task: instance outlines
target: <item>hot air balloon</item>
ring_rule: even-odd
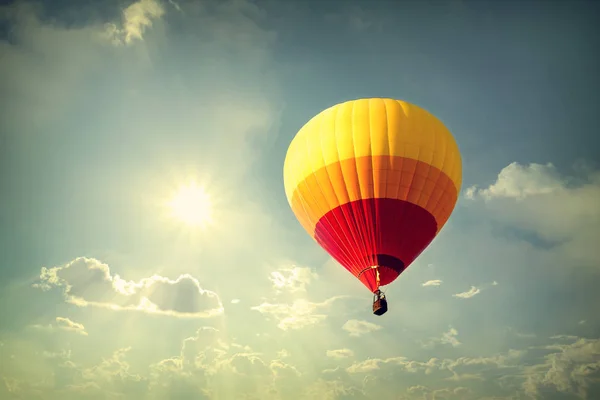
[[[297,219],[314,240],[340,264],[356,277],[374,294],[373,313],[380,316],[387,311],[387,300],[380,288],[391,283],[413,262],[438,234],[449,218],[456,204],[462,181],[462,164],[458,147],[452,135],[440,120],[427,111],[415,105],[399,100],[383,98],[372,98],[347,101],[326,109],[308,121],[299,131],[289,146],[284,165],[284,182],[287,199]]]

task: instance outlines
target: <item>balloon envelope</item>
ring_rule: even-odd
[[[420,107],[399,100],[374,98],[349,101],[330,107],[314,117],[301,128],[289,146],[284,165],[284,181],[287,199],[298,220],[310,235],[334,258],[373,292],[395,280],[429,244],[444,226],[455,206],[462,181],[462,167],[460,153],[454,138],[441,121]]]

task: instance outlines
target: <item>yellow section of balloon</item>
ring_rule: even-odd
[[[424,162],[442,171],[452,180],[458,193],[462,183],[462,164],[459,150],[452,135],[440,120],[427,111],[415,105],[399,100],[383,98],[374,98],[349,101],[330,107],[314,117],[301,128],[289,146],[284,166],[284,182],[287,199],[291,205],[294,192],[300,183],[313,173],[332,163],[362,156],[376,156],[387,155],[404,157]]]

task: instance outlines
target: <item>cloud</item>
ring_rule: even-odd
[[[33,328],[47,330],[52,331],[59,330],[76,333],[84,336],[88,335],[83,324],[79,323],[73,321],[68,318],[62,317],[55,317],[56,324],[40,325],[32,325]]]
[[[66,302],[81,307],[98,307],[113,310],[119,310],[138,311],[147,313],[178,317],[193,318],[202,318],[211,317],[223,313],[223,307],[217,294],[207,290],[202,289],[198,280],[189,275],[182,275],[174,280],[161,276],[156,275],[136,281],[128,281],[123,279],[118,275],[112,275],[109,266],[93,258],[80,257],[64,265],[50,268],[43,267],[40,276],[40,281],[32,286],[45,291],[55,288],[62,290]]]
[[[467,381],[474,380],[481,381],[487,389],[478,396],[474,392],[474,398],[508,398],[512,395],[517,397],[542,398],[558,398],[563,395],[581,398],[594,398],[592,394],[600,394],[600,339],[575,338],[570,344],[561,343],[529,348],[522,350],[510,350],[506,353],[483,357],[462,357],[454,359],[442,359],[432,358],[426,362],[409,360],[405,357],[392,357],[384,359],[370,359],[354,363],[347,371],[353,374],[376,374],[377,380],[392,372],[387,368],[396,368],[400,371],[424,373],[437,381]],[[430,389],[421,385],[418,391],[427,391]],[[396,377],[398,372],[393,372]]]
[[[182,341],[177,354],[169,358],[159,359],[147,368],[134,368],[132,348],[119,348],[97,362],[79,362],[74,351],[32,352],[27,364],[49,363],[52,367],[32,379],[13,375],[28,346],[7,345],[16,356],[8,360],[6,351],[0,352],[0,364],[10,372],[4,377],[9,383],[14,396],[30,398],[41,392],[52,398],[56,396],[67,399],[85,398],[89,396],[104,397],[107,392],[117,397],[148,399],[173,397],[207,399],[220,397],[247,399],[313,398],[337,400],[341,398],[364,399],[369,397],[414,399],[423,398],[491,399],[572,397],[593,398],[600,388],[599,364],[600,339],[571,338],[561,337],[543,345],[483,356],[413,359],[399,355],[359,360],[344,368],[322,371],[323,375],[315,380],[314,370],[319,366],[319,358],[310,358],[300,366],[295,362],[305,357],[296,358],[289,352],[276,351],[266,342],[263,351],[233,341],[222,331],[205,326]],[[337,363],[343,358],[354,357],[354,353],[348,349],[334,349],[325,353]],[[450,328],[439,340],[451,342],[458,334]]]
[[[345,349],[327,350],[326,354],[328,358],[329,357],[339,359],[352,357],[354,356],[354,352],[352,350],[344,348]]]
[[[68,318],[60,317],[56,317],[56,321],[57,325],[59,328],[67,331],[71,331],[82,335],[87,336],[87,333],[83,324],[79,323],[73,321]]]
[[[410,386],[406,391],[407,395],[399,397],[399,399],[431,399],[435,400],[450,399],[461,399],[461,400],[473,398],[472,395],[473,394],[472,390],[466,387],[445,388],[439,389],[434,389],[422,385]],[[486,397],[485,400],[502,400],[496,397],[492,398]]]
[[[282,268],[277,271],[271,272],[269,279],[272,283],[274,288],[279,292],[286,291],[291,293],[300,292],[306,292],[306,286],[313,280],[318,278],[318,275],[309,268],[303,267],[292,266],[288,268]]]
[[[291,304],[282,303],[274,304],[265,302],[257,306],[252,307],[251,309],[259,312],[264,315],[271,316],[278,320],[278,327],[283,330],[292,330],[301,329],[308,326],[317,324],[323,321],[327,318],[327,314],[316,314],[316,310],[327,309],[337,300],[345,298],[345,296],[335,296],[320,303],[316,303],[303,299],[297,299]]]
[[[442,334],[442,337],[438,339],[433,339],[431,343],[435,344],[436,343],[444,344],[448,344],[453,347],[457,347],[461,345],[461,342],[457,339],[458,335],[458,331],[452,327],[450,327],[450,329]]]
[[[473,286],[467,291],[451,295],[454,297],[465,299],[471,298],[492,286],[497,286],[498,282],[497,281],[493,281],[493,282],[481,285],[480,287]]]
[[[427,342],[423,344],[423,347],[428,348],[433,348],[437,344],[448,344],[453,347],[457,347],[461,345],[461,342],[457,338],[458,332],[454,327],[450,326],[448,331],[444,332],[440,338],[432,338]]]
[[[597,268],[600,260],[600,249],[593,241],[600,233],[600,208],[597,204],[600,197],[600,171],[588,169],[578,171],[577,176],[562,176],[552,163],[523,165],[513,162],[499,172],[496,182],[483,189],[473,185],[466,190],[465,197],[483,208],[487,217],[500,226],[508,228],[517,228],[518,237],[537,246],[541,245],[557,251],[580,264],[587,265]]]
[[[352,365],[346,369],[348,373],[354,374],[355,373],[366,373],[374,371],[380,369],[380,364],[385,363],[399,363],[404,361],[406,359],[403,357],[397,357],[399,358],[379,359],[370,359],[359,362],[356,362]]]
[[[570,344],[561,344],[549,345],[544,348],[552,353],[545,356],[542,363],[526,368],[526,379],[523,384],[523,388],[526,394],[533,398],[541,398],[553,391],[560,393],[573,395],[582,398],[587,398],[592,387],[596,394],[600,393],[600,339],[590,339],[580,338]]]
[[[454,297],[466,299],[471,298],[480,293],[481,291],[480,289],[474,286],[471,286],[471,287],[468,291],[455,294],[451,295]]]
[[[421,285],[424,287],[431,286],[439,286],[442,284],[442,280],[430,280],[425,282]]]
[[[450,327],[450,328],[447,332],[443,333],[441,340],[440,338],[440,343],[445,344],[449,344],[454,347],[461,345],[457,338],[458,334],[457,330],[454,328]]]
[[[250,1],[188,2],[180,7],[184,12],[172,12],[169,22],[177,29],[166,30],[161,20],[166,11],[159,0],[139,0],[124,9],[119,21],[109,21],[107,25],[94,22],[86,24],[61,21],[62,14],[53,20],[46,18],[43,6],[35,7],[23,1],[4,9],[2,16],[11,40],[0,40],[0,52],[3,61],[0,66],[0,95],[12,101],[0,110],[0,127],[11,135],[81,132],[80,127],[72,127],[71,113],[84,113],[83,118],[99,118],[89,135],[104,136],[106,141],[113,140],[113,132],[126,132],[133,143],[153,137],[164,143],[158,156],[169,158],[172,151],[177,153],[179,163],[187,160],[189,155],[179,148],[183,139],[211,169],[237,179],[247,171],[247,164],[261,158],[261,146],[275,137],[272,127],[277,126],[282,106],[279,96],[279,80],[273,69],[272,49],[277,39],[276,33],[263,27],[264,11]],[[69,16],[84,14],[78,6],[66,6]],[[202,144],[189,144],[191,131]],[[101,114],[87,115],[99,107],[103,109]],[[128,111],[126,118],[120,112],[124,106]],[[224,158],[239,160],[235,163],[227,162]],[[113,46],[117,42],[128,46]]]
[[[556,193],[564,189],[564,183],[551,163],[544,165],[533,163],[527,166],[520,165],[519,163],[513,162],[503,169],[499,174],[495,183],[484,189],[480,189],[476,186],[472,186],[466,189],[465,196],[469,199],[474,199],[480,197],[488,201],[498,198],[509,198],[521,200],[531,196],[546,195]]]
[[[286,398],[290,397],[282,394],[289,390],[295,391],[295,395],[302,391],[302,386],[298,384],[301,373],[295,366],[283,361],[279,358],[269,360],[264,354],[255,351],[247,345],[241,345],[230,341],[220,335],[218,331],[210,329],[201,329],[194,336],[184,339],[181,349],[180,355],[160,361],[152,366],[154,379],[151,389],[163,392],[172,396],[177,387],[184,385],[187,396],[197,396],[197,393],[202,393],[209,398],[273,398],[278,395]],[[280,352],[278,356],[289,356]],[[245,397],[249,395],[257,397]]]
[[[155,0],[140,0],[131,4],[122,11],[122,26],[118,28],[117,24],[111,23],[107,24],[105,33],[106,37],[114,44],[118,45],[123,44],[129,45],[135,40],[143,40],[143,36],[144,30],[152,26],[153,21],[162,17],[165,11],[161,3]]]
[[[103,68],[107,68],[106,59],[112,61],[111,54],[104,52],[105,35],[102,27],[94,25],[74,26],[68,29],[58,23],[54,24],[41,21],[42,8],[27,2],[16,2],[10,6],[0,7],[0,21],[9,28],[10,36],[0,39],[0,94],[3,99],[12,99],[0,108],[0,128],[4,134],[19,136],[41,131],[46,132],[52,127],[61,122],[85,87],[84,82]]]
[[[347,321],[342,327],[342,329],[348,332],[350,336],[359,337],[368,333],[382,329],[382,326],[366,321],[353,319]]]

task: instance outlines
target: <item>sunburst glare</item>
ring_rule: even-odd
[[[184,223],[189,226],[196,227],[205,228],[212,224],[213,221],[212,216],[213,212],[211,199],[209,195],[203,187],[198,185],[194,182],[187,185],[182,186],[177,190],[168,203],[172,217]]]

